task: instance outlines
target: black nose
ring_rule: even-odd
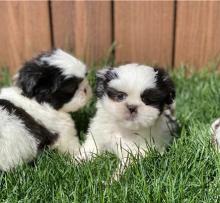
[[[137,113],[137,106],[135,105],[127,105],[127,107],[131,114],[132,113]]]

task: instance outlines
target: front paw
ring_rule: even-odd
[[[75,157],[76,162],[81,163],[91,160],[93,158],[92,153],[81,152],[76,156]]]
[[[74,157],[76,163],[77,162],[79,164],[84,163],[82,162],[86,161],[86,156],[85,156],[81,154],[79,155],[78,155]]]
[[[216,120],[212,123],[211,127],[212,141],[212,142],[219,151],[220,151],[220,118]]]

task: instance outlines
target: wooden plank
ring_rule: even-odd
[[[64,2],[52,1],[52,17],[53,21],[54,41],[56,47],[60,47],[66,50],[72,51],[76,56],[81,58],[89,62],[94,62],[99,60],[106,56],[107,52],[111,45],[112,41],[111,12],[111,1],[80,1]]]
[[[159,1],[133,1],[127,2],[115,1],[114,7],[115,13],[115,18],[114,22],[115,26],[115,39],[117,44],[116,55],[116,59],[119,63],[128,61],[133,62],[153,64],[155,63],[166,66],[168,65],[170,66],[172,62],[173,31],[174,13],[174,1],[167,2]]]
[[[25,60],[31,58],[35,54],[43,50],[46,50],[51,48],[50,30],[48,8],[48,1],[40,2],[20,2],[6,1],[4,2],[0,2],[0,23],[1,27],[0,38],[1,45],[0,54],[0,67],[4,65],[9,66],[11,72],[15,72],[24,61]]]
[[[198,68],[200,68],[220,54],[220,2],[208,1],[200,1],[196,2],[186,1],[178,1],[177,5],[176,34],[175,57],[175,66],[178,66],[182,63],[192,65]]]

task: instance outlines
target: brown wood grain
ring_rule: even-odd
[[[159,1],[133,1],[127,2],[115,1],[114,7],[115,13],[114,21],[115,27],[115,39],[117,44],[116,53],[116,58],[117,62],[128,62],[126,61],[152,64],[156,63],[160,65],[167,66],[171,65],[172,59],[173,37],[174,6],[174,1],[167,2]]]
[[[72,51],[76,56],[81,58],[89,62],[94,62],[99,60],[106,56],[107,52],[110,47],[112,42],[111,3],[110,1],[84,1],[60,2],[52,1],[52,12],[53,26],[55,47],[60,47],[66,50]]]
[[[1,28],[0,33],[0,66],[6,65],[10,67],[11,72],[15,72],[25,60],[30,58],[34,55],[43,50],[51,49],[50,29],[49,22],[48,5],[48,1],[36,2],[26,2],[6,1],[4,2],[0,2],[0,24]]]
[[[197,68],[202,68],[205,64],[214,59],[218,56],[220,56],[220,2],[208,1],[201,1],[195,2],[185,1],[187,2],[178,1],[177,5],[176,32],[175,60],[175,66],[178,66],[182,63],[195,66]]]

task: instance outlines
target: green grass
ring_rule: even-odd
[[[210,124],[216,117],[220,116],[220,77],[213,71],[207,72],[193,73],[191,77],[186,77],[184,69],[181,69],[172,74],[177,88],[177,116],[181,125],[180,137],[162,157],[154,151],[143,159],[138,159],[134,163],[126,172],[119,182],[107,185],[102,181],[108,181],[116,166],[117,160],[112,154],[105,154],[97,158],[93,161],[79,165],[74,165],[67,156],[60,155],[55,152],[44,152],[39,158],[35,167],[25,166],[19,167],[11,172],[0,174],[0,202],[110,202],[188,202],[220,202],[220,159],[210,143]],[[91,117],[95,112],[94,101],[89,105],[73,116],[80,131],[80,135],[82,138],[88,125],[88,117]],[[5,84],[9,82],[7,74],[5,74],[1,84]],[[95,82],[91,76],[91,81]]]

